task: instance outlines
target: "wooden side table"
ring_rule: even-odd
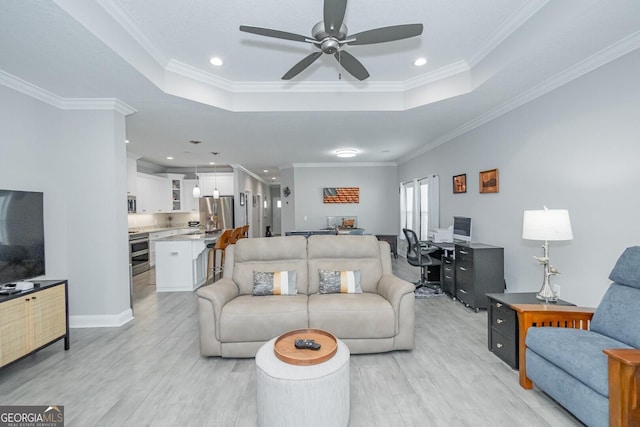
[[[485,294],[489,300],[487,317],[488,325],[488,349],[510,366],[513,369],[519,369],[519,329],[517,313],[510,307],[514,304],[544,304],[544,302],[536,298],[536,292],[528,293],[495,293]],[[559,299],[556,303],[551,303],[550,305],[572,306],[576,305]]]

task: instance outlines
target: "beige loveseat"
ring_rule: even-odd
[[[207,356],[238,357],[254,357],[260,346],[267,341],[290,330],[306,328],[319,328],[330,332],[346,343],[352,353],[371,353],[414,348],[414,285],[393,275],[388,242],[380,242],[373,236],[327,236],[317,235],[307,238],[299,236],[241,239],[234,245],[227,247],[223,278],[211,285],[196,290],[198,295],[201,354]],[[253,296],[253,272],[296,271],[297,295]],[[339,271],[346,270],[361,272],[362,294],[319,294],[319,269]]]

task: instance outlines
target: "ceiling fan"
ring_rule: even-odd
[[[344,45],[363,45],[389,42],[413,37],[421,35],[423,30],[423,24],[408,24],[377,28],[348,36],[347,28],[343,21],[345,15],[347,0],[324,0],[324,20],[317,23],[312,30],[312,37],[305,36],[293,33],[265,28],[241,25],[240,31],[246,32],[269,37],[314,44],[320,51],[314,52],[304,58],[292,67],[281,79],[290,80],[308,67],[320,57],[323,53],[333,55],[343,68],[359,80],[365,80],[370,76],[365,67],[352,55],[345,50],[341,49]]]

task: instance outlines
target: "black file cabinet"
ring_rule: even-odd
[[[442,263],[441,268],[441,275],[440,280],[443,291],[455,298],[455,267],[454,260],[452,256],[443,256],[441,259]]]
[[[479,243],[455,244],[455,274],[454,278],[455,288],[455,297],[463,303],[477,311],[488,307],[486,294],[503,292],[505,288],[504,275],[504,249],[500,247]]]
[[[519,331],[517,313],[511,307],[512,304],[544,304],[544,302],[536,298],[536,292],[530,293],[491,293],[486,295],[489,302],[487,321],[488,321],[488,349],[510,366],[513,369],[519,369]],[[558,300],[554,305],[575,305],[566,301]]]

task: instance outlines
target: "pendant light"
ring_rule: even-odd
[[[197,174],[197,165],[196,163],[195,169],[196,183],[193,189],[193,193],[192,193],[194,198],[199,198],[201,195],[201,191],[198,184],[199,184],[199,178]]]
[[[218,199],[220,198],[220,194],[218,189],[217,188],[217,181],[216,166],[214,162],[214,186],[213,197],[214,199]]]

